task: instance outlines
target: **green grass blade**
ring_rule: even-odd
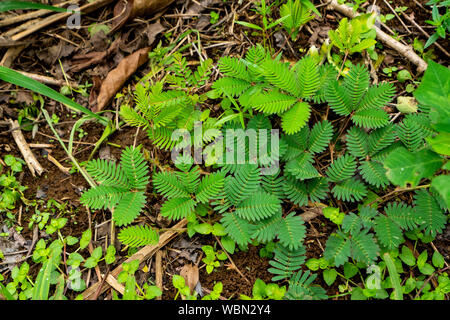
[[[9,292],[6,288],[7,287],[4,287],[0,282],[0,294],[7,300],[16,300]]]
[[[92,188],[98,185],[95,182],[84,169],[80,165],[73,155],[71,154],[64,143],[59,136],[52,124],[52,121],[47,111],[43,108],[41,108],[43,114],[50,128],[58,141],[72,162],[83,176]]]
[[[385,262],[389,272],[391,283],[393,287],[394,291],[394,300],[403,300],[403,293],[401,285],[400,278],[394,263],[389,253],[384,253],[383,257],[382,257]]]
[[[4,1],[0,2],[0,12],[3,12],[7,11],[20,9],[24,10],[31,9],[37,9],[35,10],[44,9],[59,12],[67,12],[67,9],[42,4],[38,3],[34,3],[22,1]]]
[[[51,274],[54,269],[54,262],[55,258],[53,252],[45,263],[44,263],[39,272],[36,279],[32,294],[32,300],[48,300],[48,298],[50,287],[50,280]]]
[[[0,80],[2,80],[24,88],[28,89],[62,103],[75,110],[86,114],[94,118],[104,125],[108,125],[109,120],[101,116],[82,106],[70,99],[47,86],[35,80],[21,74],[14,70],[10,69],[6,67],[0,66]]]

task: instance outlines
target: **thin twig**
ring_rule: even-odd
[[[223,246],[221,242],[215,234],[214,236],[216,240],[219,244],[221,247],[223,251],[227,256],[234,270],[235,270],[244,278],[247,283],[251,284],[251,283],[239,269],[234,262],[231,257]]]
[[[397,13],[392,7],[389,3],[388,1],[384,0],[383,0],[384,2],[394,14],[401,23],[406,30],[407,30],[410,35],[411,33],[411,31],[406,25]]]
[[[43,173],[44,169],[35,157],[28,145],[23,135],[21,130],[13,130],[12,133],[14,139],[21,152],[28,167],[34,177],[36,172],[39,176]],[[13,120],[9,119],[10,124],[12,128],[20,126],[17,120]]]
[[[378,205],[382,203],[386,200],[384,200],[383,199],[387,198],[396,193],[401,193],[414,190],[426,188],[430,187],[430,184],[426,184],[428,185],[423,185],[414,187],[406,188],[398,188],[386,194],[381,197],[379,197],[368,204],[367,206],[370,206],[375,203],[381,200],[383,200],[382,202],[381,201]]]
[[[410,22],[417,28],[418,28],[421,33],[428,38],[430,38],[430,36],[421,26],[417,24],[412,16],[409,16],[405,14],[405,18]],[[434,41],[434,45],[440,49],[443,53],[449,57],[450,57],[450,53],[438,43]]]

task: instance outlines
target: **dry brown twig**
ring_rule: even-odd
[[[163,275],[162,260],[162,256],[163,252],[160,250],[159,249],[156,253],[155,260],[155,282],[157,287],[162,291],[163,291]],[[160,300],[161,300],[161,296],[159,296],[155,299]]]
[[[35,32],[41,29],[61,20],[69,18],[73,13],[71,12],[64,12],[52,15],[44,19],[39,18],[28,22],[21,26],[21,28],[15,28],[15,34],[8,33],[7,35],[10,36],[12,41],[18,41]],[[114,1],[115,0],[97,0],[80,7],[80,13],[89,13],[98,9]],[[24,25],[27,27],[24,29]]]
[[[0,27],[2,27],[14,24],[32,19],[41,17],[49,14],[53,12],[53,11],[42,9],[44,10],[38,10],[19,15],[7,18],[0,20]],[[62,7],[66,5],[67,4],[78,4],[79,1],[71,0],[70,1],[66,1],[58,4],[54,4],[53,6],[58,7]]]
[[[415,22],[413,15],[411,16],[404,14],[405,18],[415,26],[422,34],[428,38],[431,36],[419,25]],[[440,49],[443,53],[449,57],[450,57],[450,53],[438,43],[434,41],[434,45]]]
[[[134,260],[139,260],[141,263],[146,260],[153,256],[158,250],[164,246],[178,234],[178,232],[170,230],[160,236],[159,243],[155,245],[148,245],[144,247],[125,261],[123,263],[127,263]],[[122,264],[121,264],[112,271],[106,280],[107,284],[103,285],[100,291],[100,295],[108,289],[113,281],[111,277],[115,279],[120,273],[123,269]],[[85,290],[82,295],[84,300],[89,300],[97,291],[100,284],[96,283],[90,287]],[[179,222],[173,226],[172,230],[177,230],[182,228],[187,225],[187,221],[188,220],[184,219]]]
[[[401,23],[405,29],[410,35],[411,33],[411,31],[406,25],[394,9],[389,3],[388,1],[384,0],[383,0],[384,2],[394,14]]]
[[[223,251],[227,256],[227,257],[231,264],[232,268],[233,269],[239,273],[239,275],[241,275],[247,283],[251,284],[251,283],[248,279],[240,270],[236,265],[229,254],[228,253],[217,236],[214,235],[214,236],[216,240],[219,244],[221,247]]]

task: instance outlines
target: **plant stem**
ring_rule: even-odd
[[[417,187],[402,188],[394,190],[383,196],[376,199],[368,204],[367,206],[370,206],[376,202],[377,202],[394,194],[398,192],[402,193],[404,192],[416,190],[420,189],[429,188],[430,186],[430,184],[426,184],[428,185],[415,186]],[[381,201],[378,205],[384,202],[385,201]]]

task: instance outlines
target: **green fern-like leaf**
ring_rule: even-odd
[[[329,121],[325,120],[324,121],[318,122],[314,125],[312,129],[310,134],[308,150],[314,154],[324,151],[331,139],[333,135],[333,127]]]
[[[261,178],[260,173],[260,169],[255,165],[241,165],[241,169],[237,172],[234,177],[230,176],[226,177],[225,185],[224,189],[227,197],[234,205],[238,205],[241,201],[249,197],[257,191],[260,186],[260,182]]]
[[[174,108],[178,107],[178,110],[180,110],[180,107],[185,107],[189,102],[186,92],[179,90],[170,90],[168,91],[164,91],[152,92],[149,96],[149,102],[154,105],[159,109],[157,110],[162,110],[168,108]]]
[[[307,98],[312,96],[319,89],[320,83],[320,77],[319,70],[314,59],[312,57],[306,56],[299,61],[294,68],[295,68],[300,86],[300,92],[298,96],[302,98]]]
[[[90,161],[87,165],[87,171],[101,184],[91,189],[81,195],[80,202],[94,209],[109,208],[113,213],[113,218],[118,226],[129,224],[137,217],[144,206],[145,202],[145,191],[148,181],[148,167],[144,158],[139,149],[130,146],[124,149],[122,153],[119,165],[102,160],[98,160]]]
[[[131,226],[121,230],[117,238],[125,245],[132,247],[138,247],[148,245],[153,245],[158,243],[159,237],[158,233],[154,230],[147,226]]]
[[[357,158],[364,158],[368,155],[369,151],[368,141],[369,137],[367,133],[361,128],[354,126],[347,131],[347,148],[350,154]]]
[[[283,135],[280,141],[280,148],[283,148],[283,144],[285,149],[283,155],[283,160],[288,161],[297,158],[301,154],[308,148],[309,142],[309,130],[308,126],[304,126],[300,131],[292,135]]]
[[[415,210],[402,202],[389,202],[385,208],[385,212],[388,217],[400,226],[403,230],[413,230],[417,225],[422,223],[422,221]]]
[[[144,158],[142,154],[138,148],[134,148],[130,146],[122,151],[121,158],[121,165],[126,176],[127,176],[128,182],[131,188],[138,189],[140,190],[145,189],[148,183],[148,167]]]
[[[355,112],[352,117],[353,122],[357,125],[361,127],[372,129],[381,128],[389,123],[389,116],[384,110],[380,109],[362,109]]]
[[[285,180],[284,176],[279,176],[278,178],[278,172],[277,174],[271,175],[265,175],[262,177],[261,184],[262,189],[268,193],[273,195],[277,197],[279,199],[283,199],[285,195],[283,188],[285,184]]]
[[[196,86],[198,87],[204,85],[207,80],[209,79],[209,75],[211,74],[211,68],[213,63],[213,59],[207,59],[202,61],[201,62],[199,66],[198,66],[196,71],[194,72],[192,77],[188,83],[192,86]]]
[[[271,59],[267,59],[262,63],[260,65],[262,69],[262,73],[268,82],[281,90],[285,91],[295,96],[299,94],[301,90],[295,74],[289,67],[288,64],[275,61]]]
[[[429,114],[428,114],[424,112],[419,112],[421,113],[413,113],[405,115],[403,122],[412,122],[418,130],[422,131],[423,135],[425,138],[431,136],[432,136],[437,133],[433,127],[432,126],[433,121],[431,121]]]
[[[324,258],[330,261],[334,261],[334,266],[338,267],[348,261],[348,260],[351,255],[351,242],[341,231],[336,234],[331,234],[327,240],[325,249],[324,254]]]
[[[402,122],[398,124],[397,129],[397,133],[400,140],[410,152],[415,152],[422,148],[424,144],[424,139],[428,136],[428,132],[423,129],[413,118],[405,118]]]
[[[379,187],[384,187],[388,185],[389,181],[386,175],[386,170],[381,163],[374,161],[363,161],[359,167],[360,173],[365,181],[374,186]]]
[[[261,221],[255,225],[255,231],[251,237],[262,243],[267,243],[274,240],[278,233],[278,228],[282,220],[282,216],[281,211],[273,215],[269,218],[265,219]]]
[[[305,254],[306,252],[305,248],[302,246],[295,250],[290,250],[282,245],[278,244],[274,251],[274,258],[268,262],[272,266],[267,270],[274,275],[271,281],[277,281],[290,278],[297,270],[299,270],[306,260]]]
[[[325,98],[330,106],[337,114],[342,116],[346,116],[350,115],[353,110],[352,106],[352,102],[351,98],[347,92],[345,87],[341,86],[338,81],[334,81],[329,83],[327,88],[325,90]]]
[[[228,212],[223,215],[221,222],[232,239],[238,244],[244,246],[248,244],[251,240],[251,236],[253,235],[255,228],[254,226],[234,213]]]
[[[165,127],[173,123],[183,110],[180,106],[175,105],[172,105],[161,108],[157,115],[153,118],[153,128]]]
[[[287,134],[293,134],[299,131],[304,127],[310,117],[310,113],[311,107],[308,103],[304,102],[298,102],[281,116],[282,121],[282,125],[283,131]]]
[[[147,131],[149,138],[153,143],[155,145],[159,148],[165,150],[172,150],[175,146],[177,143],[177,141],[172,140],[172,137],[173,129],[165,128],[166,127],[162,127],[158,128],[148,129]]]
[[[181,182],[186,189],[189,193],[194,193],[197,189],[200,183],[200,170],[198,166],[196,166],[189,170],[190,169],[186,170],[181,169],[182,167],[187,168],[191,165],[191,163],[187,164],[185,163],[179,164],[181,163],[177,163],[176,165],[179,169],[183,171],[184,172],[175,172],[175,174],[180,182]]]
[[[364,206],[360,208],[358,215],[361,220],[363,227],[369,229],[373,227],[374,225],[373,219],[379,214],[377,210],[375,208],[368,206]]]
[[[296,97],[282,93],[277,90],[272,90],[267,92],[258,94],[254,96],[251,102],[253,108],[264,113],[269,114],[283,113],[290,108],[296,103],[298,99]]]
[[[312,282],[317,278],[317,274],[311,274],[309,270],[304,273],[300,270],[290,278],[289,283],[289,289],[285,296],[289,300],[324,300],[328,298],[326,290],[321,287],[317,285],[313,285]]]
[[[419,218],[423,221],[421,227],[425,230],[426,234],[432,235],[433,236],[441,232],[445,227],[446,221],[446,217],[435,198],[426,190],[417,190],[414,199],[415,209]]]
[[[112,186],[120,188],[128,189],[129,185],[127,177],[119,164],[118,166],[116,163],[102,159],[96,159],[89,161],[86,165],[86,170],[89,175],[97,182],[101,185],[106,186]]]
[[[312,164],[313,160],[313,156],[310,153],[304,152],[295,159],[291,160],[286,164],[285,169],[289,174],[296,178],[300,180],[315,178],[321,176]]]
[[[225,77],[215,81],[212,87],[214,89],[221,93],[225,94],[226,96],[235,97],[240,96],[245,91],[249,88],[251,87],[251,83],[245,80],[234,78],[229,77]]]
[[[220,173],[213,173],[203,178],[196,191],[196,200],[202,203],[207,203],[211,199],[217,195],[222,192],[224,186],[225,180],[224,176]]]
[[[337,182],[348,179],[354,175],[356,168],[356,161],[355,157],[349,154],[345,154],[334,161],[329,167],[326,172],[327,178],[328,176],[329,181],[333,182]]]
[[[307,187],[304,182],[298,181],[292,178],[287,178],[283,187],[285,193],[287,198],[295,204],[300,206],[304,206],[308,204],[308,192]]]
[[[393,250],[399,247],[400,244],[404,242],[403,233],[399,226],[393,221],[384,215],[380,215],[375,218],[375,224],[374,229],[376,233],[378,241],[385,247],[390,250]]]
[[[153,175],[153,182],[154,186],[158,192],[168,198],[174,198],[189,197],[190,195],[183,183],[181,183],[174,172],[164,171],[166,172],[160,172]]]
[[[141,127],[147,128],[150,124],[148,120],[144,116],[140,114],[134,109],[127,105],[122,105],[120,109],[120,116],[124,119],[126,123],[132,126]]]
[[[302,246],[304,238],[306,235],[306,228],[303,220],[300,216],[296,216],[294,211],[283,219],[279,226],[278,238],[281,244],[287,248],[291,250],[295,250]]]
[[[135,87],[134,96],[134,100],[136,104],[136,107],[137,111],[143,112],[144,118],[149,119],[153,119],[154,112],[158,112],[158,107],[154,108],[151,104],[148,88],[141,83],[138,83]],[[157,88],[157,84],[154,88],[155,89]]]
[[[139,215],[145,204],[146,200],[145,194],[142,190],[138,192],[130,192],[125,194],[115,208],[113,213],[113,217],[115,221],[117,226],[121,226],[130,224]]]
[[[361,217],[353,213],[350,213],[346,215],[345,216],[342,223],[342,230],[347,233],[354,234],[359,232],[363,226],[362,220]]]
[[[341,183],[335,185],[332,191],[333,195],[339,200],[348,201],[353,202],[362,200],[366,196],[368,192],[366,186],[360,181],[353,179],[348,179]]]
[[[389,83],[384,82],[374,86],[370,87],[367,92],[367,93],[362,100],[360,105],[358,108],[359,110],[376,109],[381,109],[387,105],[392,99],[395,94],[395,89],[393,85]]]
[[[337,72],[333,65],[329,64],[324,64],[319,67],[319,72],[320,76],[319,81],[319,88],[316,93],[313,97],[313,101],[316,103],[321,103],[325,102],[325,92],[329,84],[335,80],[337,76]]]
[[[246,65],[240,60],[236,58],[232,57],[222,57],[219,61],[218,65],[220,69],[220,70],[224,75],[229,77],[241,79],[247,82],[251,82],[251,77],[247,70]]]
[[[387,147],[393,144],[396,138],[395,126],[391,124],[384,127],[380,129],[374,130],[370,135],[368,140],[369,148],[369,155],[372,156],[376,154]]]
[[[179,220],[186,217],[194,211],[195,207],[195,200],[185,197],[179,198],[173,198],[166,201],[161,207],[161,215],[170,219]]]
[[[325,91],[325,98],[329,105],[338,115],[347,116],[353,113],[352,118],[353,122],[361,127],[372,129],[380,128],[388,124],[389,116],[383,109],[390,101],[393,97],[395,92],[394,88],[391,84],[385,83],[369,87],[369,74],[367,70],[364,66],[358,65],[352,66],[344,80],[342,86],[339,80],[330,81]]]
[[[251,47],[247,52],[245,56],[245,61],[249,64],[257,65],[259,64],[266,58],[267,54],[263,46],[259,44],[258,45]]]
[[[327,179],[323,177],[319,177],[321,178],[316,178],[308,180],[306,183],[309,196],[311,202],[319,202],[327,197],[327,193],[329,189],[329,185]]]
[[[359,233],[352,236],[351,241],[351,246],[352,256],[354,259],[367,265],[371,265],[375,261],[378,256],[379,248],[374,239],[372,234],[367,232],[367,230],[364,230]]]
[[[368,86],[369,88],[369,83],[370,77],[366,67],[363,65],[358,65],[351,67],[348,73],[345,78],[344,82],[344,86],[348,91],[350,95],[351,110],[355,110],[357,109],[362,98],[366,93]]]
[[[128,193],[128,189],[110,186],[99,185],[90,189],[82,194],[80,201],[83,205],[87,205],[89,207],[93,209],[104,209],[111,208],[115,207],[125,194]]]
[[[236,214],[242,218],[251,221],[259,221],[268,218],[272,216],[281,210],[281,201],[274,195],[263,192],[259,192],[252,195],[248,198],[241,202],[236,208]]]

